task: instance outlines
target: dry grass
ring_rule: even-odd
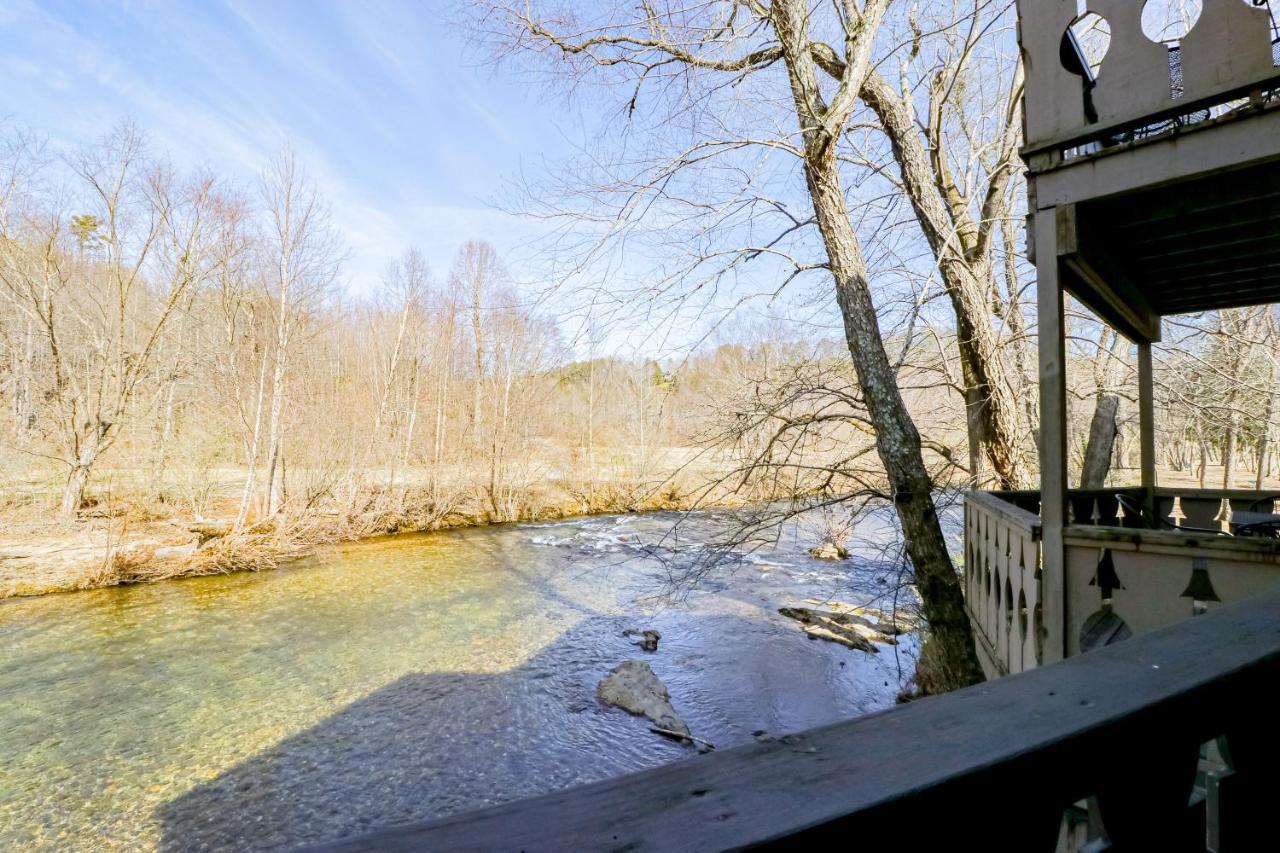
[[[235,572],[270,570],[313,553],[324,546],[389,533],[451,529],[514,521],[541,521],[588,515],[728,505],[733,502],[730,495],[711,496],[691,482],[671,481],[651,483],[614,479],[590,485],[548,479],[505,491],[497,502],[478,485],[434,493],[424,488],[408,489],[393,495],[374,489],[363,491],[352,504],[357,509],[341,513],[331,504],[260,521],[241,531],[231,532],[236,505],[229,498],[208,504],[218,515],[193,520],[177,502],[105,495],[87,505],[75,525],[52,523],[53,503],[25,500],[0,507],[6,533],[0,537],[0,599]]]

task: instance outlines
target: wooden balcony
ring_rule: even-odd
[[[1025,153],[1036,153],[1096,142],[1111,144],[1128,132],[1162,122],[1176,121],[1198,111],[1206,111],[1280,87],[1280,57],[1276,49],[1271,16],[1264,3],[1235,0],[1207,0],[1188,32],[1175,41],[1159,41],[1147,34],[1143,19],[1146,4],[1121,0],[1090,0],[1087,11],[1105,20],[1110,39],[1097,68],[1092,68],[1072,28],[1083,18],[1078,0],[1018,0],[1019,39],[1027,71],[1025,93]]]
[[[330,851],[628,850],[633,851],[699,851],[828,844],[842,848],[858,843],[912,850],[960,849],[974,844],[988,850],[1046,851],[1078,849],[1092,837],[1095,850],[1246,850],[1269,823],[1277,743],[1266,696],[1280,674],[1280,590],[1273,591],[1075,658],[843,723],[697,757],[641,773],[432,822],[401,826],[321,847]],[[1086,797],[1093,820],[1083,817]]]
[[[1068,520],[1063,530],[1064,559],[1061,582],[1049,591],[1043,573],[1039,492],[974,492],[966,497],[964,557],[966,594],[983,664],[991,676],[1020,672],[1054,659],[1045,649],[1062,649],[1068,657],[1099,643],[1172,625],[1197,612],[1249,598],[1280,583],[1280,543],[1265,526],[1249,527],[1235,520],[1253,520],[1272,511],[1277,495],[1243,491],[1156,489],[1152,495],[1139,488],[1068,492]]]

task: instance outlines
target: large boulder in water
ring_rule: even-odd
[[[642,661],[632,660],[618,665],[597,685],[597,697],[602,703],[620,708],[634,715],[647,717],[659,728],[684,736],[690,736],[690,730],[673,708],[668,690],[648,664]]]
[[[821,544],[809,550],[809,554],[817,559],[830,560],[834,561],[847,559],[849,555],[847,549],[843,546],[834,542],[824,540]]]

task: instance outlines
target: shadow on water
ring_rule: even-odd
[[[159,807],[155,815],[162,828],[161,850],[279,849],[355,835],[389,824],[427,819],[543,793],[689,757],[693,750],[650,733],[647,721],[597,703],[594,684],[614,664],[633,657],[647,660],[670,688],[675,705],[696,734],[724,746],[748,741],[757,728],[778,733],[834,721],[883,705],[883,694],[857,682],[882,677],[867,657],[784,633],[780,654],[778,626],[769,620],[718,614],[701,620],[700,638],[674,636],[649,656],[619,638],[617,618],[591,618],[560,636],[519,667],[500,673],[412,673],[401,677],[312,726]],[[707,649],[706,637],[735,638],[733,644]]]

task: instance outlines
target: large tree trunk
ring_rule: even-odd
[[[976,428],[998,485],[1005,488],[1017,487],[1030,477],[1019,449],[1022,431],[1019,404],[990,319],[992,297],[997,292],[994,271],[985,255],[987,243],[978,237],[979,224],[956,221],[956,216],[967,216],[958,204],[953,214],[939,193],[938,182],[944,176],[936,173],[919,133],[917,121],[901,97],[884,78],[872,70],[862,90],[863,98],[876,114],[889,139],[903,179],[903,186],[939,266],[956,319],[956,335],[971,429]]]
[[[78,447],[67,456],[70,468],[60,504],[59,517],[63,523],[74,521],[83,502],[86,489],[95,463],[105,446],[104,437],[105,432],[100,425],[89,426],[88,434],[80,436],[77,441]]]
[[[85,492],[91,471],[91,464],[78,463],[72,467],[65,485],[61,502],[59,515],[61,520],[65,522],[74,521],[77,513],[83,502]]]
[[[1110,469],[1117,432],[1117,415],[1119,404],[1118,396],[1099,392],[1085,450],[1080,483],[1081,489],[1099,489],[1103,488]]]
[[[934,504],[932,480],[923,461],[920,436],[903,399],[881,337],[860,244],[849,218],[836,155],[839,130],[828,123],[828,108],[823,102],[809,50],[804,5],[794,0],[777,0],[772,8],[805,141],[805,176],[818,227],[826,249],[847,343],[876,438],[877,451],[885,469],[892,498],[903,532],[905,549],[911,561],[929,632],[917,671],[917,684],[928,694],[983,681],[959,578],[952,564]]]
[[[409,406],[408,417],[403,441],[399,468],[405,472],[406,480],[397,491],[395,485],[396,475],[393,470],[392,483],[392,489],[397,494],[398,508],[399,512],[404,512],[407,497],[408,485],[407,479],[420,401],[420,386],[421,359],[415,356],[412,362],[409,392]]]
[[[266,494],[268,516],[274,516],[281,510],[281,500],[278,473],[283,435],[283,411],[285,395],[285,360],[287,353],[288,340],[285,323],[286,302],[282,298],[279,336],[276,348],[268,429],[268,452]]]
[[[257,469],[260,453],[262,425],[267,371],[267,363],[264,357],[260,363],[256,394],[253,426],[246,445],[246,474],[239,509],[232,529],[240,531],[247,521],[256,489],[257,477]]]
[[[928,648],[919,662],[918,682],[924,693],[940,692],[983,680],[966,611],[960,581],[951,561],[934,504],[932,480],[924,464],[919,434],[902,398],[880,334],[860,249],[846,212],[833,144],[806,163],[806,175],[832,270],[847,343],[876,435],[877,450],[885,469],[929,627]]]
[[[175,413],[176,375],[179,367],[175,364],[165,382],[163,413],[157,434],[155,451],[153,457],[148,493],[150,497],[155,498],[161,495],[162,491],[161,481],[167,468],[170,445],[175,429]]]
[[[483,390],[486,371],[485,366],[485,349],[481,302],[481,280],[477,271],[472,283],[470,316],[474,341],[473,361],[474,365],[474,380],[471,419],[472,443],[478,454],[483,448],[482,423]]]
[[[452,342],[453,325],[450,321],[445,339],[443,366],[438,367],[436,394],[436,404],[433,443],[431,480],[430,487],[433,507],[431,511],[436,512],[440,499],[440,480],[448,422],[447,418],[448,410],[453,347]]]

